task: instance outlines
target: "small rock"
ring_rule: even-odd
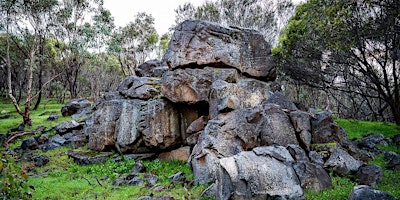
[[[328,188],[332,187],[332,181],[328,173],[319,165],[315,164],[305,161],[301,161],[293,164],[293,168],[295,171],[303,189],[309,189],[313,191],[321,191]]]
[[[186,179],[185,174],[186,173],[181,172],[177,172],[177,173],[170,176],[168,178],[173,180],[175,182],[184,181]]]
[[[153,200],[174,200],[174,198],[169,196],[161,196],[153,198]]]
[[[120,186],[126,184],[126,181],[122,179],[117,179],[113,181],[112,184],[112,185],[116,186]]]
[[[383,173],[381,167],[376,165],[365,165],[367,166],[362,166],[359,168],[357,173],[358,177],[358,181],[359,185],[365,185],[374,186],[378,186],[379,184],[382,180],[382,175]]]
[[[57,144],[61,146],[65,145],[67,141],[66,139],[58,134],[57,134],[53,136],[49,139],[49,143],[53,143]]]
[[[72,145],[74,149],[84,146],[88,143],[87,137],[84,135],[76,135],[72,137],[71,140]]]
[[[55,143],[46,143],[48,144],[44,144],[40,146],[40,148],[42,151],[46,151],[56,149],[54,148],[60,147],[60,145]]]
[[[59,118],[58,114],[54,114],[54,113],[50,115],[47,119],[47,121],[57,121]]]
[[[152,200],[152,197],[147,195],[148,196],[141,196],[138,198],[136,199],[139,200]]]
[[[87,152],[81,152],[69,151],[64,154],[68,155],[71,158],[73,158],[74,162],[80,165],[95,164],[102,163],[106,161],[112,154],[111,152],[99,152],[95,155],[89,155],[87,154],[92,154],[91,152],[85,153]]]
[[[146,169],[144,165],[139,161],[135,162],[135,163],[132,169],[131,168],[131,173],[134,174],[136,174],[141,173],[146,171]]]
[[[393,136],[392,139],[393,143],[398,144],[400,144],[400,134],[397,134]]]
[[[292,156],[296,161],[309,161],[309,160],[305,152],[300,146],[292,144],[289,144],[287,147],[287,149]]]
[[[144,182],[143,179],[139,178],[138,176],[134,176],[132,179],[126,180],[126,184],[136,186],[142,186]]]
[[[155,176],[151,174],[145,174],[144,177],[145,181],[146,179],[148,183],[152,185],[155,185],[158,180],[159,179]]]
[[[43,155],[37,155],[39,156],[35,156],[31,157],[31,161],[33,161],[35,166],[37,167],[41,167],[47,164],[49,161],[48,157]]]
[[[393,158],[398,157],[398,154],[394,152],[390,151],[386,151],[385,153],[384,151],[384,159],[387,161],[391,161]]]
[[[390,161],[386,166],[386,168],[390,169],[399,170],[400,170],[400,156],[396,155],[398,156],[396,156],[390,160]]]
[[[188,134],[191,134],[204,130],[204,128],[207,123],[209,118],[207,117],[209,116],[201,116],[201,117],[192,122],[186,130],[187,135]]]
[[[355,159],[351,156],[345,151],[339,148],[330,156],[330,158],[324,163],[324,168],[331,168],[333,169],[335,174],[339,176],[343,176],[349,173],[353,173],[357,172],[359,167],[361,166],[361,162]]]
[[[39,148],[39,146],[35,138],[34,137],[30,137],[30,138],[23,140],[22,145],[21,143],[21,148],[24,150],[34,150]]]
[[[41,134],[37,139],[38,144],[41,145],[47,143],[49,139],[49,136],[46,134]]]
[[[61,135],[65,134],[72,131],[72,130],[76,130],[81,128],[82,127],[80,123],[79,123],[74,120],[69,120],[71,121],[64,122],[60,124],[56,127],[56,132]]]
[[[349,195],[349,200],[376,200],[396,200],[396,198],[386,192],[374,189],[372,187],[364,185],[359,185],[354,187]]]

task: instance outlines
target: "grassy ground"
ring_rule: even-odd
[[[155,186],[149,186],[145,184],[142,186],[113,186],[112,181],[119,177],[123,177],[128,173],[134,164],[134,160],[127,160],[117,163],[110,160],[102,164],[82,166],[77,165],[64,153],[72,148],[70,147],[63,147],[55,150],[44,152],[36,151],[35,154],[45,155],[49,157],[50,162],[43,167],[38,167],[28,173],[26,184],[33,187],[24,189],[32,192],[32,199],[134,199],[143,195],[151,195],[156,196],[165,195],[172,196],[176,199],[198,199],[201,192],[208,186],[202,185],[188,185],[181,183],[173,184],[167,177],[178,172],[185,172],[188,181],[193,180],[193,175],[186,163],[180,162],[166,162],[157,160],[151,161],[142,161],[147,169],[146,173],[151,173],[157,176],[159,180]],[[380,133],[390,137],[400,132],[400,127],[390,123],[371,122],[337,119],[338,124],[347,130],[349,138],[360,138],[365,135],[375,133]],[[43,125],[49,128],[69,119],[61,116],[60,109],[63,105],[57,104],[55,100],[46,100],[46,106],[42,105],[38,111],[32,111],[33,126],[29,129],[35,129],[38,125]],[[307,199],[347,199],[350,191],[357,184],[349,178],[332,176],[333,183],[334,187],[330,189],[317,193],[306,191]],[[0,109],[1,115],[9,114],[11,116],[6,119],[0,119],[0,133],[4,134],[11,128],[17,127],[21,122],[21,118],[14,110],[11,104],[0,101]],[[389,192],[397,198],[400,198],[400,172],[388,170],[384,170],[383,180],[378,189]],[[15,173],[19,173],[20,169],[24,169],[29,168],[30,162],[19,162],[11,164],[15,165]],[[372,163],[379,165],[384,169],[386,163],[383,159],[383,155],[378,155]],[[52,113],[57,113],[61,118],[56,122],[50,122],[46,121],[47,117]],[[381,146],[382,149],[394,151],[400,153],[399,146],[391,145],[387,146]],[[21,144],[22,138],[10,147],[13,148]],[[0,168],[1,170],[5,165],[1,163]],[[4,149],[0,147],[0,151],[4,153]],[[5,180],[0,178],[1,182]]]

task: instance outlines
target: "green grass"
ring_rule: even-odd
[[[391,137],[397,134],[400,134],[400,127],[393,123],[383,122],[374,122],[366,121],[342,119],[335,119],[337,123],[347,131],[347,137],[351,139],[356,138],[360,138],[367,135],[372,134],[382,134],[386,136],[387,137]]]
[[[40,125],[44,126],[48,128],[55,126],[60,123],[60,121],[64,121],[71,120],[71,117],[62,117],[61,112],[61,107],[65,104],[58,104],[56,99],[47,99],[43,100],[43,104],[39,106],[38,110],[31,110],[32,127],[27,126],[25,130],[34,130]],[[22,123],[22,118],[17,112],[9,99],[0,99],[0,113],[6,113],[1,115],[9,114],[11,117],[4,119],[0,119],[0,134],[4,134],[8,132],[11,128],[15,128]],[[46,121],[50,114],[55,113],[59,115],[59,120],[57,121]],[[21,105],[21,109],[23,109],[23,105]]]
[[[382,122],[374,122],[353,120],[341,119],[336,119],[336,122],[347,131],[348,137],[351,139],[359,139],[366,135],[373,134],[382,134],[387,137],[391,137],[395,135],[400,133],[400,127],[392,123]],[[337,177],[331,174],[332,182],[334,187],[317,193],[310,191],[306,191],[306,195],[307,199],[311,200],[328,199],[348,199],[349,194],[352,189],[357,183],[351,180],[350,177]],[[367,164],[374,164],[378,165],[383,169],[383,173],[382,182],[378,185],[377,189],[388,192],[394,196],[399,199],[400,197],[400,190],[397,188],[400,188],[400,171],[388,170],[384,168],[387,163],[383,158],[383,154],[379,155],[375,155],[375,159]],[[398,145],[393,144],[385,146],[379,145],[378,148],[382,150],[391,151],[398,152],[396,153],[400,154],[400,149]]]

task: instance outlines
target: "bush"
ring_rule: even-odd
[[[28,185],[27,180],[28,176],[25,169],[16,167],[13,160],[9,158],[2,158],[0,164],[0,199],[30,199],[32,196],[31,189],[32,191],[33,187]]]

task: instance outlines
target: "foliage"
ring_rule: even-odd
[[[297,7],[296,14],[292,17],[280,38],[278,47],[273,50],[274,55],[284,74],[289,76],[299,83],[323,90],[335,98],[337,108],[345,111],[350,110],[353,116],[358,118],[365,117],[375,120],[393,121],[400,125],[400,112],[399,63],[400,36],[399,22],[400,2],[395,0],[370,0],[356,1],[336,0],[332,1],[328,0],[311,0],[306,3]]]
[[[5,157],[0,160],[0,199],[30,199],[32,195],[32,188],[34,187],[28,185],[27,180],[28,177],[27,172],[15,166],[14,161],[7,157]]]
[[[255,0],[251,1],[245,0],[218,0],[216,1],[208,1],[197,7],[193,6],[191,3],[187,3],[178,7],[175,11],[176,15],[175,22],[177,24],[187,19],[197,19],[206,20],[219,23],[224,25],[251,28],[260,31],[271,45],[275,45],[280,31],[294,12],[295,4],[288,0],[279,1],[261,0]]]

